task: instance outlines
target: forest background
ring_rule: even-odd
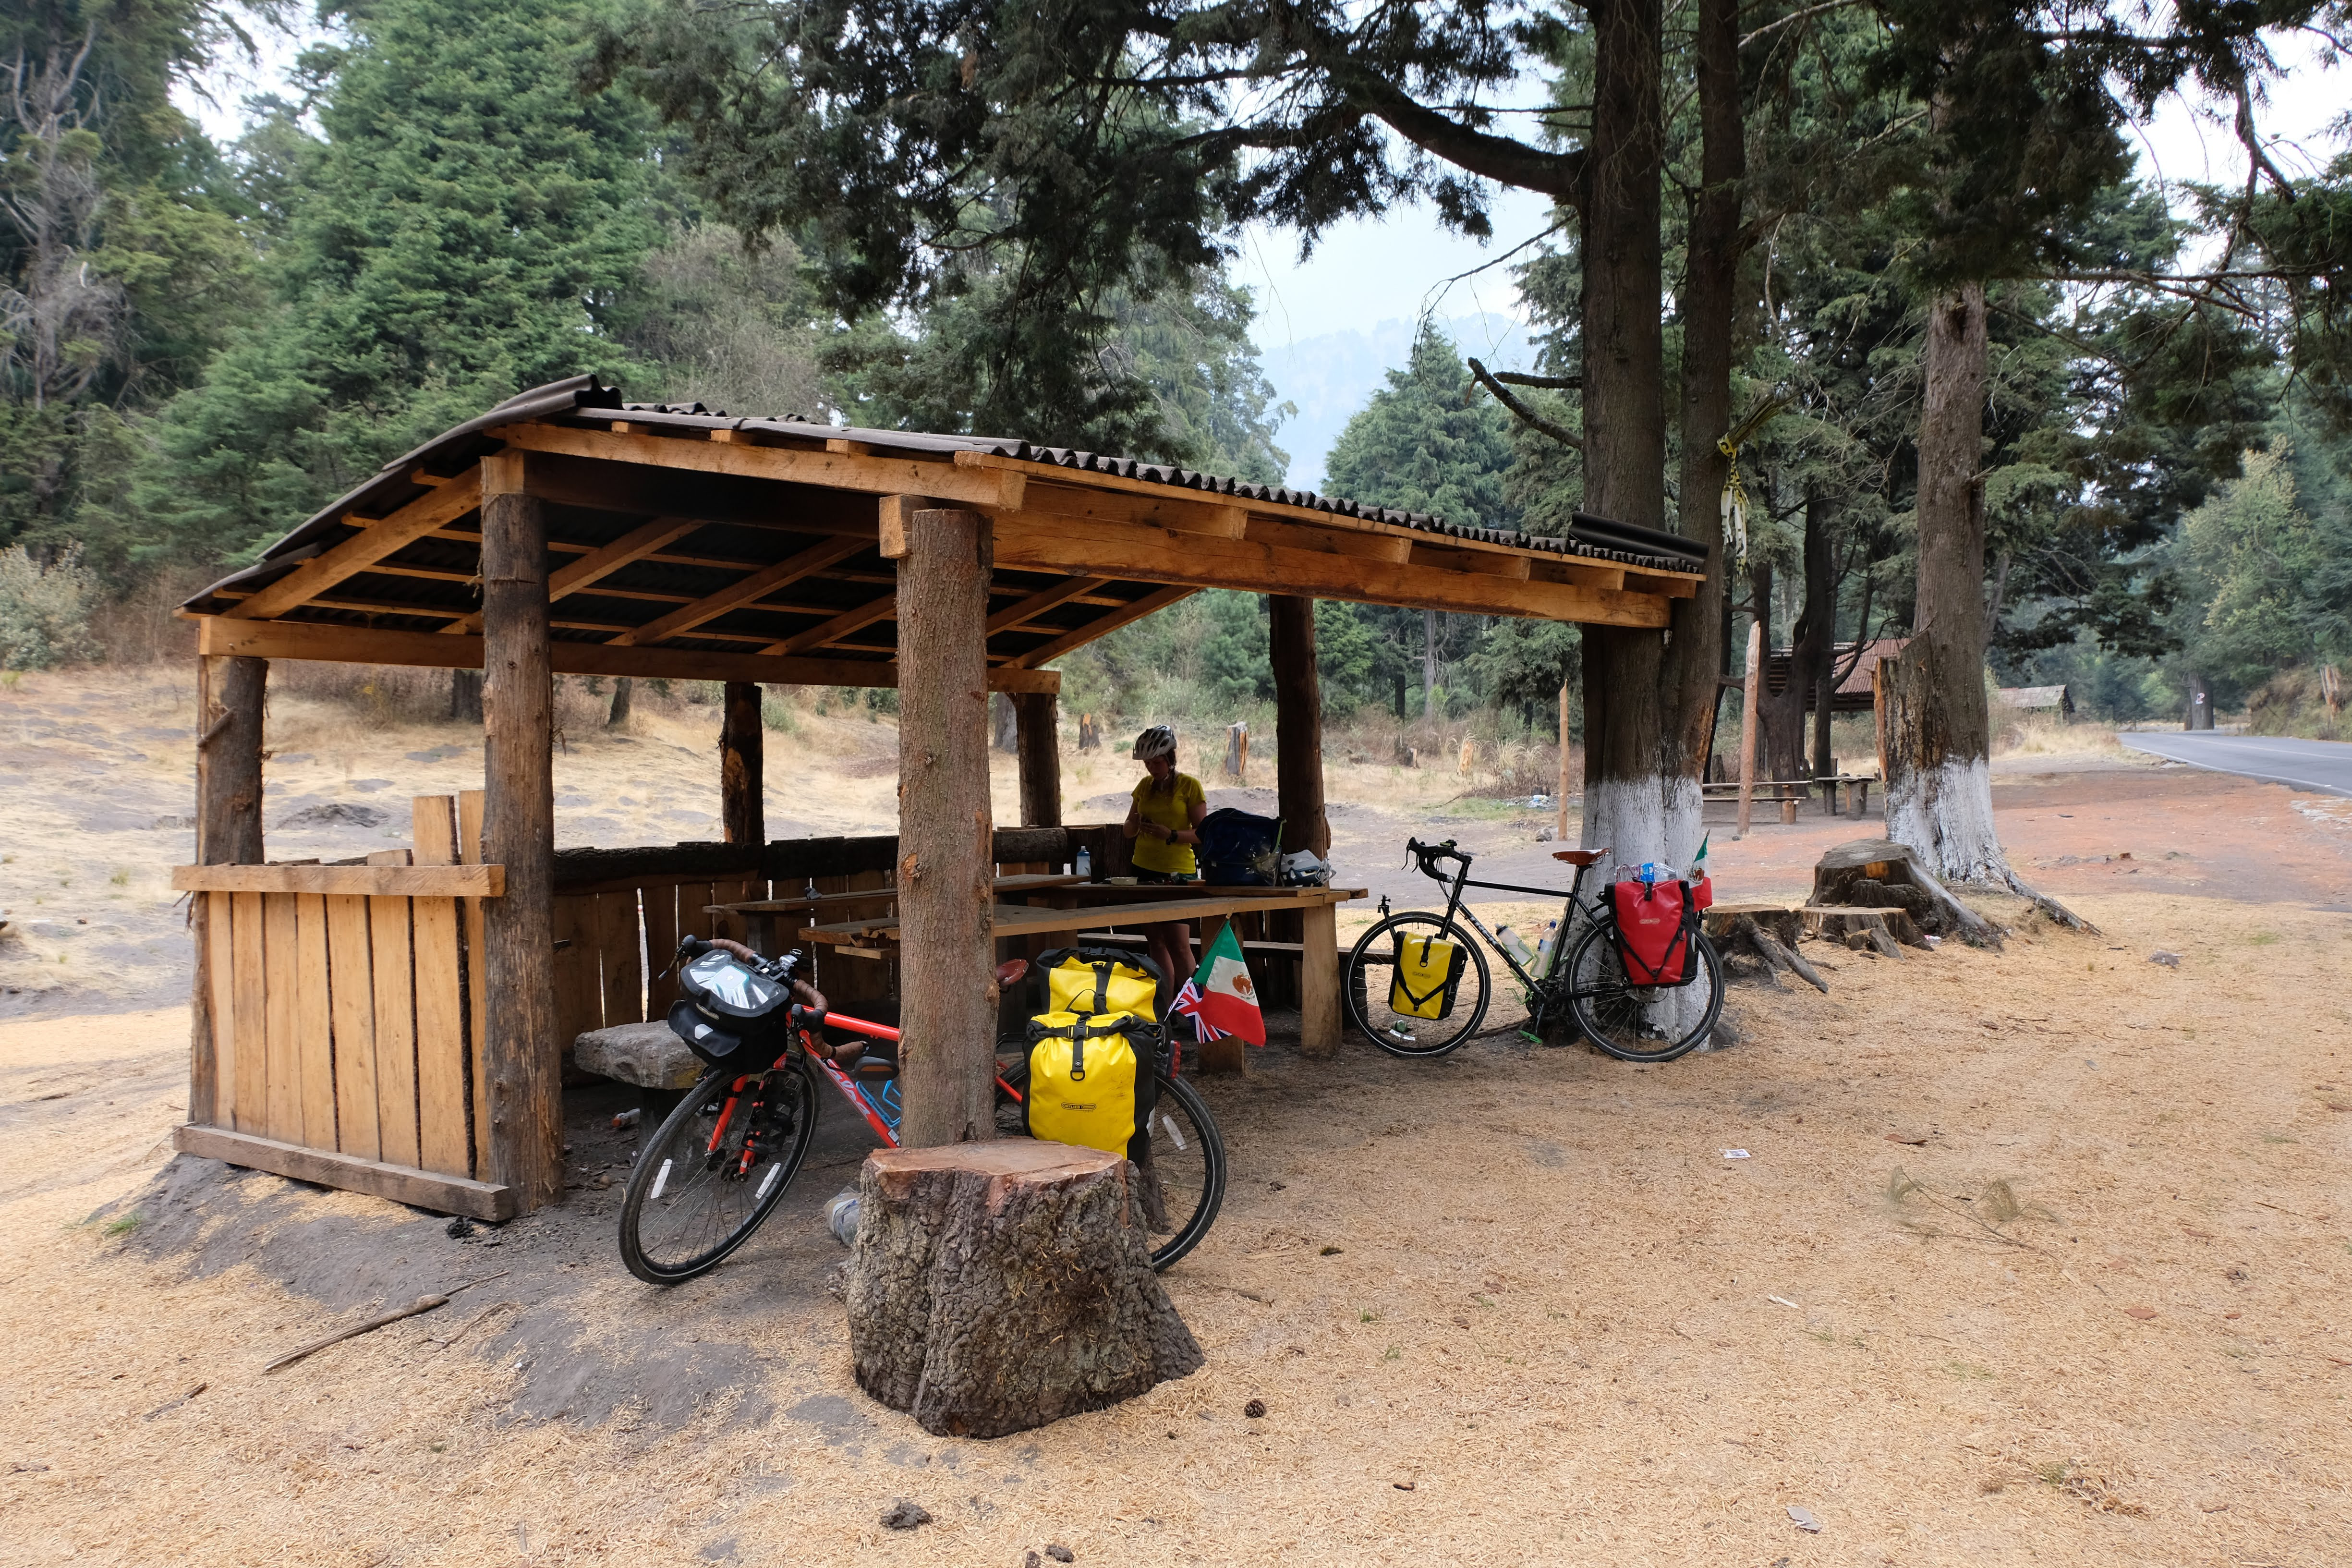
[[[1280,482],[1285,410],[1252,344],[1253,301],[1223,256],[1164,257],[1085,289],[1084,307],[1005,342],[1023,280],[1018,250],[975,251],[889,303],[849,310],[810,261],[846,243],[820,222],[730,226],[680,131],[610,58],[633,13],[601,0],[366,0],[323,9],[331,40],[303,52],[285,92],[250,100],[242,136],[216,144],[172,99],[292,14],[189,0],[21,0],[0,30],[0,667],[24,669],[164,647],[167,607],[418,441],[527,386],[590,370],[647,399],[860,426],[1013,434]],[[2004,685],[2070,684],[2083,710],[2111,721],[2177,717],[2195,683],[2267,728],[2333,733],[2314,672],[2352,655],[2352,451],[2326,378],[2301,374],[2310,289],[2275,279],[2207,290],[2185,317],[2158,279],[2232,268],[2252,186],[2171,200],[2118,169],[2075,219],[2070,267],[1992,284],[1986,456],[1988,679]],[[1760,416],[1739,447],[1749,518],[1725,647],[1760,617],[1772,645],[1903,636],[1913,614],[1915,477],[1928,290],[1913,273],[1924,220],[1887,175],[1774,220],[1752,248],[1763,303],[1738,324],[1736,407]],[[1510,258],[1545,374],[1517,384],[1515,418],[1433,322],[1345,429],[1325,463],[1330,492],[1496,527],[1559,533],[1584,495],[1579,454],[1543,431],[1576,424],[1582,335],[1579,240],[1566,223]],[[1581,651],[1573,627],[1322,603],[1316,608],[1326,704],[1412,722],[1475,717],[1489,731],[1549,736]],[[1065,659],[1066,710],[1201,721],[1255,716],[1271,696],[1263,601],[1210,592]],[[1896,137],[1927,110],[1884,69],[1888,18],[1859,5],[1790,8],[1787,90],[1754,100],[1750,137],[1760,151],[1811,121],[1855,149]],[[1571,13],[1540,48],[1556,141],[1570,142],[1589,63]],[[1697,140],[1687,90],[1668,116],[1670,187],[1692,186]],[[1799,768],[1806,704],[1797,692],[1766,735]],[[2352,179],[2338,125],[2319,184]],[[1685,263],[1669,232],[1669,288]]]

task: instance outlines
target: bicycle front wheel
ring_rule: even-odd
[[[620,1218],[620,1248],[624,1261],[635,1276],[655,1284],[674,1285],[709,1271],[749,1238],[782,1198],[806,1156],[816,1126],[818,1100],[814,1069],[804,1055],[797,1054],[762,1073],[712,1072],[687,1095],[643,1147],[631,1176]]]
[[[1624,1061],[1644,1063],[1670,1061],[1688,1052],[1708,1036],[1721,1010],[1723,996],[1720,963],[1716,952],[1702,933],[1691,935],[1691,956],[1699,972],[1682,986],[1637,986],[1627,973],[1611,925],[1591,925],[1572,952],[1568,970],[1570,1005],[1579,1027],[1601,1051]]]
[[[1491,971],[1480,943],[1470,930],[1433,913],[1398,913],[1370,927],[1351,951],[1344,978],[1343,994],[1351,1023],[1376,1045],[1393,1055],[1407,1058],[1438,1058],[1456,1048],[1478,1030],[1491,1000]],[[1455,943],[1465,951],[1463,970],[1447,1010],[1435,1018],[1425,1015],[1448,1000],[1441,995],[1416,1007],[1394,984],[1396,954],[1410,944],[1416,949],[1429,941]]]

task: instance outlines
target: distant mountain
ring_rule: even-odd
[[[1297,414],[1281,426],[1276,443],[1292,455],[1286,482],[1293,488],[1320,489],[1329,450],[1349,421],[1385,383],[1384,372],[1406,363],[1414,332],[1413,321],[1391,319],[1365,329],[1320,335],[1260,350],[1261,363],[1278,397],[1297,404]],[[1463,351],[1496,369],[1526,369],[1534,357],[1524,326],[1510,318],[1490,312],[1440,320]]]

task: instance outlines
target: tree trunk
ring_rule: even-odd
[[[465,669],[453,669],[450,673],[450,698],[448,716],[452,721],[476,723],[483,721],[482,698],[483,672]]]
[[[2189,731],[2211,731],[2214,725],[2213,714],[2210,689],[2206,679],[2201,673],[2191,673],[2188,679],[2189,692],[2184,728]]]
[[[565,1041],[557,1038],[553,940],[552,687],[550,661],[547,550],[541,502],[522,491],[525,458],[511,452],[484,459],[481,564],[483,589],[485,767],[481,852],[484,861],[505,866],[504,896],[483,900],[483,956],[489,996],[485,1069],[492,1169],[479,1174],[513,1187],[524,1212],[556,1202],[562,1192],[563,1139],[561,1066]]]
[[[1662,324],[1656,304],[1664,289],[1660,223],[1662,32],[1658,0],[1601,0],[1591,7],[1595,53],[1594,101],[1582,216],[1584,364],[1582,409],[1587,510],[1641,526],[1662,527],[1665,448]],[[1696,848],[1699,792],[1666,667],[1667,639],[1655,631],[1590,626],[1583,637],[1586,737],[1583,840],[1587,847],[1612,847],[1620,860],[1687,858]],[[1672,636],[1705,637],[1680,613]]]
[[[1277,812],[1283,823],[1283,848],[1328,856],[1331,838],[1326,805],[1320,700],[1313,599],[1276,595],[1270,599],[1270,659],[1276,689],[1276,722]]]
[[[1828,623],[1832,620],[1830,557],[1826,537],[1825,503],[1810,489],[1806,503],[1802,553],[1806,598],[1792,632],[1790,661],[1784,685],[1778,694],[1767,694],[1763,733],[1767,739],[1769,776],[1778,780],[1790,780],[1805,776],[1804,746],[1807,716],[1826,670],[1830,647]]]
[[[1985,297],[1980,284],[1937,296],[1929,311],[1918,456],[1916,510],[1919,546],[1914,634],[1891,676],[1887,702],[1885,810],[1889,837],[1914,848],[1934,873],[1948,879],[2012,881],[1994,826],[1989,772],[1989,715],[1984,686],[1984,536],[1980,469],[1988,347]]]
[[[1435,697],[1438,682],[1438,661],[1437,647],[1439,612],[1433,609],[1423,609],[1424,647],[1423,653],[1423,714],[1425,721],[1433,721],[1440,717],[1434,710]]]
[[[997,1005],[992,915],[992,844],[984,630],[991,551],[987,521],[975,511],[914,510],[897,529],[886,515],[884,550],[898,561],[900,686],[898,868],[904,1117],[899,1136],[908,1148],[991,1138]],[[886,514],[899,510],[902,498],[884,498]]]
[[[632,710],[634,679],[622,676],[614,680],[611,703],[606,722],[608,727],[620,727],[628,721]]]
[[[1026,826],[1057,826],[1063,825],[1058,744],[1057,697],[1052,692],[1032,692],[1012,697],[1016,717],[1021,821]]]
[[[1005,693],[995,693],[991,698],[989,714],[991,742],[994,749],[1010,753],[1017,752],[1019,744],[1019,730],[1018,716],[1012,696]]]
[[[720,744],[722,814],[724,843],[753,846],[764,842],[763,808],[764,805],[763,729],[761,714],[761,689],[754,682],[727,682],[724,689]]]
[[[847,1312],[854,1375],[866,1393],[938,1436],[994,1437],[1116,1404],[1199,1369],[1205,1359],[1152,1268],[1131,1165],[1118,1154],[1029,1139],[1009,1139],[986,1145],[875,1151],[860,1173],[858,1231],[848,1271]]]

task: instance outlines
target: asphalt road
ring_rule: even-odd
[[[2352,796],[2352,743],[2202,731],[2123,731],[2117,737],[2123,746],[2198,767],[2344,796]]]

